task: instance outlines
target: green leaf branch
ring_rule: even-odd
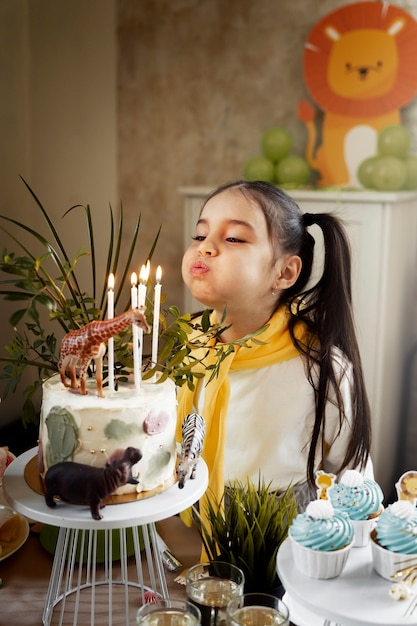
[[[130,305],[130,300],[122,304],[123,287],[130,279],[129,273],[139,235],[141,216],[137,218],[127,249],[126,258],[122,261],[122,247],[126,248],[124,241],[124,213],[121,205],[117,221],[112,207],[108,208],[109,232],[105,250],[105,274],[98,276],[97,248],[92,210],[89,205],[75,205],[64,213],[65,220],[73,217],[79,220],[80,210],[85,218],[88,250],[80,249],[72,257],[66,249],[61,237],[49,214],[30,186],[22,179],[39,210],[44,224],[50,236],[46,236],[9,216],[0,215],[0,230],[16,249],[3,248],[0,259],[0,297],[16,306],[8,321],[13,329],[13,337],[0,360],[4,364],[0,379],[6,381],[2,398],[16,391],[26,368],[33,370],[33,381],[25,387],[22,414],[22,422],[38,421],[33,398],[45,379],[57,371],[60,341],[65,334],[96,319],[105,319],[107,312],[107,277],[111,272],[118,277],[118,287],[115,293],[115,307],[124,312]],[[196,380],[204,375],[205,361],[212,349],[216,352],[215,362],[207,365],[211,380],[217,375],[222,362],[237,345],[248,345],[257,342],[256,333],[234,343],[222,344],[221,337],[226,328],[223,318],[219,324],[211,325],[209,310],[194,320],[190,315],[181,315],[178,307],[172,306],[161,312],[159,328],[159,351],[157,364],[151,363],[150,355],[144,351],[144,378],[150,378],[159,371],[161,382],[170,376],[179,387],[185,383],[193,390]],[[116,381],[125,378],[133,365],[131,331],[127,330],[114,338]],[[160,227],[148,251],[147,260],[152,259],[160,233]],[[147,321],[152,322],[153,303],[148,297],[146,304]],[[197,348],[202,348],[202,356],[195,358],[192,353]],[[214,339],[216,346],[207,348],[207,342]]]

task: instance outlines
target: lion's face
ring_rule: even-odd
[[[417,498],[417,472],[410,471],[404,474],[400,482],[400,486],[403,493],[408,497]]]
[[[398,69],[398,53],[395,39],[387,33],[373,29],[363,29],[347,33],[334,42],[330,53],[327,73],[329,86],[337,95],[351,99],[367,99],[384,95],[391,90],[396,81]]]

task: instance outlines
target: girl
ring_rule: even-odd
[[[344,469],[353,467],[365,470],[370,450],[370,416],[352,315],[350,263],[350,251],[345,231],[338,219],[330,214],[302,214],[297,204],[280,189],[267,182],[239,182],[224,185],[211,193],[203,206],[197,225],[194,240],[184,255],[182,267],[183,278],[193,297],[212,310],[212,322],[220,321],[225,312],[225,330],[221,338],[225,343],[235,341],[263,329],[247,346],[238,346],[222,363],[218,377],[206,384],[203,379],[197,379],[195,391],[182,387],[179,391],[179,429],[184,416],[193,411],[200,413],[206,421],[206,434],[203,455],[209,469],[209,490],[220,500],[228,480],[258,481],[260,476],[275,489],[283,490],[291,484],[295,490],[300,511],[315,497],[315,472],[319,469],[339,475]],[[316,223],[323,233],[324,257],[321,278],[310,286],[315,241],[307,229]]]

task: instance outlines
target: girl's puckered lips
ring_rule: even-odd
[[[191,274],[196,276],[199,275],[203,274],[209,271],[209,267],[203,261],[199,260],[192,264],[190,270]]]

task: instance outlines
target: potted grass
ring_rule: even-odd
[[[205,521],[195,506],[194,510],[203,545],[210,561],[218,560],[232,563],[242,569],[245,575],[245,592],[279,593],[280,583],[276,571],[276,558],[279,547],[288,535],[288,528],[297,513],[297,506],[293,490],[289,486],[283,493],[272,489],[260,477],[257,485],[248,479],[245,483],[238,481],[231,482],[226,488],[220,501],[213,497],[208,496],[205,512]]]

